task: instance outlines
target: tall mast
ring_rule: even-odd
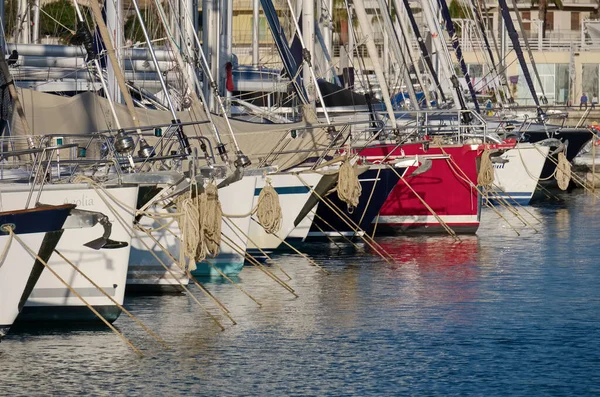
[[[419,110],[420,108],[412,82],[410,75],[408,66],[400,46],[400,41],[395,32],[391,18],[388,12],[388,7],[385,0],[379,0],[379,4],[390,43],[392,47],[407,85],[407,88],[412,107],[416,110]],[[385,83],[385,79],[382,83],[380,80],[380,84]]]
[[[536,63],[534,59],[533,54],[530,47],[529,42],[524,29],[521,16],[518,8],[516,0],[512,0],[513,8],[516,15],[520,30],[523,34],[524,43],[529,56],[530,64],[533,70],[541,90],[542,96],[541,100],[543,104],[547,104],[547,99],[545,94],[543,85],[537,69]]]
[[[438,63],[442,70],[442,75],[446,77],[452,86],[451,92],[453,97],[455,106],[464,110],[466,106],[458,80],[448,64],[448,60],[449,56],[445,57],[444,56],[447,52],[446,44],[442,40],[443,36],[436,20],[433,15],[432,4],[427,0],[423,0],[422,4],[423,8],[423,12],[432,37],[432,42],[437,54]]]
[[[384,74],[380,64],[378,52],[373,40],[373,34],[364,5],[363,0],[354,0],[355,11],[362,31],[365,39],[368,52],[371,59],[376,76],[380,84],[382,97],[386,106],[392,127],[396,129],[396,120],[390,98]]]
[[[259,16],[260,0],[252,0],[253,11],[252,28],[252,65],[254,68],[258,68],[259,56],[260,35],[259,34]]]
[[[538,118],[543,123],[547,118],[540,105],[532,79],[519,42],[519,36],[515,29],[506,0],[499,0],[500,11],[504,20],[504,24],[508,32],[508,35],[512,42],[513,47],[527,83],[529,89],[533,97],[534,102],[537,108]]]
[[[462,51],[456,31],[447,5],[446,0],[439,0],[442,15],[445,22],[447,31],[450,36],[453,47],[458,60],[468,88],[477,113],[480,113],[480,109],[476,93],[469,75],[467,66],[463,56]]]

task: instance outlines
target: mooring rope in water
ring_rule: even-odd
[[[7,232],[35,259],[44,265],[47,270],[51,273],[73,294],[83,303],[104,323],[114,332],[135,352],[141,357],[145,356],[138,348],[134,346],[132,342],[121,333],[92,306],[71,286],[34,251],[17,235],[16,235],[11,227],[4,225],[3,231]]]
[[[537,217],[530,211],[522,205],[514,198],[501,187],[495,184],[494,183],[495,188],[501,192],[506,196],[502,196],[496,195],[505,202],[508,207],[509,205],[509,210],[526,225],[530,227],[536,231],[536,233],[540,231],[532,225],[518,210],[521,209],[535,219],[539,224],[542,220]],[[511,204],[508,199],[512,200],[515,204]]]
[[[355,234],[364,241],[374,250],[385,259],[388,263],[392,263],[394,259],[384,248],[380,246],[378,242],[372,238],[367,232],[361,229],[359,225],[353,221],[351,217],[335,204],[332,200],[325,196],[323,199],[326,204],[329,203],[329,208],[335,208],[339,217],[343,220],[346,219],[346,223],[348,226],[348,222],[352,225],[354,225],[353,230]]]
[[[587,182],[580,177],[575,173],[571,173],[571,180],[572,180],[583,188],[589,193],[591,194],[596,198],[600,198],[598,195],[587,186]],[[558,167],[558,161],[553,158],[550,156],[546,157],[554,164]],[[557,169],[555,169],[553,176],[556,175]],[[539,148],[535,147],[537,148],[539,152]]]
[[[360,249],[360,247],[353,241],[341,232],[335,229],[330,223],[326,221],[323,217],[319,216],[315,208],[313,208],[312,210],[311,208],[311,213],[328,227],[332,230],[349,243],[355,247],[355,249]],[[317,223],[313,222],[312,224],[318,228],[323,234],[329,237],[324,231],[323,229],[319,227]]]
[[[319,269],[324,273],[328,275],[331,273],[324,268],[324,267],[317,263],[305,254],[300,251],[295,247],[289,243],[284,239],[277,235],[273,235],[278,238],[280,242],[287,246],[287,247],[291,249],[297,254],[301,256],[305,259],[311,264]],[[257,222],[257,220],[253,218],[251,219],[256,222]]]
[[[309,185],[297,172],[293,174],[322,202],[348,226],[352,230],[370,247],[380,256],[387,262],[390,263],[390,258],[393,262],[393,258],[386,251],[382,249],[383,253],[378,250],[375,245],[375,240],[372,244],[369,240],[370,236],[360,229],[360,227],[353,222],[349,217],[344,217],[345,215],[342,210],[338,208],[331,201],[324,198]],[[359,231],[363,232],[362,235]],[[387,254],[387,257],[383,254]]]
[[[411,191],[423,205],[429,211],[445,230],[449,235],[456,239],[460,241],[460,239],[453,229],[447,225],[447,224],[436,212],[414,189],[406,180],[403,176],[399,174],[395,168],[392,165],[388,164],[388,166]]]
[[[225,234],[223,237],[225,241],[226,245],[239,255],[247,259],[249,263],[257,267],[270,278],[296,297],[298,297],[294,289],[282,280],[272,273],[267,270],[258,260],[250,255],[246,252],[232,239]]]
[[[190,280],[192,280],[196,286],[210,298],[223,312],[226,317],[235,325],[237,324],[229,314],[230,312],[218,299],[196,280],[188,269],[183,269]],[[179,261],[169,252],[167,248],[162,245],[159,240],[154,237],[149,230],[144,228],[138,224],[137,226],[139,230],[144,231],[153,241],[173,262],[178,263]],[[177,280],[175,274],[169,269],[167,269],[172,277]]]
[[[53,250],[57,254],[77,272],[82,276],[89,282],[99,291],[121,310],[139,325],[150,335],[155,339],[167,349],[171,349],[166,343],[166,342],[155,333],[140,320],[130,312],[122,305],[118,303],[115,299],[89,277],[71,261],[67,258],[60,252],[56,249]]]
[[[140,236],[135,228],[127,222],[124,219],[116,210],[103,194],[98,193],[98,195],[113,214],[119,223],[124,229],[127,234],[133,239],[135,236],[150,253],[165,269],[191,297],[224,332],[225,329],[218,320],[189,290],[175,275]],[[92,185],[97,192],[103,187],[99,189]]]
[[[347,204],[349,208],[354,208],[358,206],[359,200],[362,192],[362,188],[356,172],[357,164],[358,163],[352,164],[352,160],[349,155],[346,155],[339,169],[338,176],[337,194],[339,199]]]
[[[494,170],[492,162],[490,156],[491,151],[489,149],[485,149],[481,156],[480,167],[479,172],[477,178],[477,184],[486,188],[490,187],[494,181]]]
[[[482,190],[470,180],[464,171],[455,161],[452,156],[448,155],[442,146],[438,146],[442,153],[447,156],[446,161],[450,168],[456,176],[472,188],[474,188],[482,197],[486,198],[485,205],[492,209],[497,215],[506,221],[513,230],[519,235],[520,235],[516,230],[500,212],[492,205],[490,203],[485,192]]]
[[[236,243],[232,239],[228,237],[231,242],[241,251],[246,259],[252,264],[259,267],[270,277],[292,292],[294,291],[289,285],[282,280],[276,275],[270,271],[244,249]],[[241,234],[246,238],[247,238],[250,243],[257,247],[256,243],[247,235],[243,231],[233,220],[227,218],[225,219],[226,225],[230,228],[234,235],[236,237],[240,240],[244,239],[239,235]],[[280,267],[278,263],[270,258],[261,248],[258,248],[261,253],[268,259],[290,280],[292,279],[284,269]],[[252,217],[251,221],[257,222]]]

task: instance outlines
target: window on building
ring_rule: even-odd
[[[531,22],[527,22],[530,21],[531,21],[531,12],[529,11],[523,11],[522,14],[523,26],[524,30],[529,31],[531,30]]]
[[[545,27],[547,31],[551,31],[554,30],[554,13],[552,12],[547,12]]]
[[[582,64],[582,92],[579,93],[579,95],[586,94],[588,98],[598,98],[599,88],[599,64]]]
[[[570,83],[569,68],[569,64],[556,64],[555,97],[555,103],[566,105],[569,98],[569,87]]]
[[[580,12],[571,12],[571,30],[574,31],[579,31],[581,27],[581,25]]]

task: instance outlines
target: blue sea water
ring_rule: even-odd
[[[231,284],[214,279],[204,280],[206,287],[228,307],[238,324],[233,326],[197,288],[191,290],[225,326],[223,333],[195,302],[185,295],[130,297],[126,306],[173,347],[166,351],[124,314],[114,324],[147,355],[140,359],[116,336],[107,329],[24,329],[10,335],[0,345],[0,395],[192,395],[213,396],[286,395],[345,396],[450,395],[600,395],[600,244],[600,203],[580,192],[560,195],[566,200],[561,204],[548,200],[518,211],[538,232],[525,225],[507,210],[499,210],[521,236],[494,212],[486,208],[478,236],[462,236],[460,243],[449,237],[399,237],[378,240],[395,259],[389,264],[363,247],[354,253],[327,245],[315,246],[311,256],[332,273],[327,276],[296,255],[278,255],[277,262],[293,277],[289,283],[300,297],[295,298],[254,267],[246,267],[235,281],[262,304],[262,308]]]

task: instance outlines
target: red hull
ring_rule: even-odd
[[[381,234],[416,233],[446,233],[445,229],[418,196],[451,228],[457,233],[475,233],[479,227],[480,213],[480,197],[476,188],[477,180],[477,158],[480,154],[476,145],[463,145],[447,146],[442,149],[438,147],[430,147],[425,151],[422,144],[408,144],[393,151],[389,159],[397,158],[399,160],[404,156],[424,155],[433,156],[431,169],[421,174],[399,181],[388,197],[381,210],[376,231]],[[366,148],[359,153],[371,161],[376,161],[386,156],[394,149],[396,145],[379,145]],[[407,182],[417,194],[415,194],[406,184]],[[452,158],[445,157],[444,152]]]

